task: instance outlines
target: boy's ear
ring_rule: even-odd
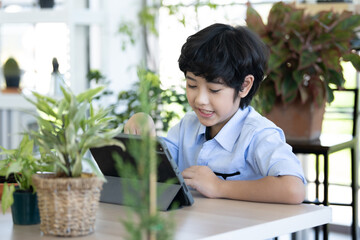
[[[252,75],[247,75],[244,80],[244,82],[242,86],[242,91],[239,92],[239,96],[242,98],[246,97],[248,93],[252,87],[254,79],[254,76]]]

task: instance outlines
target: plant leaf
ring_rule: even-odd
[[[82,102],[86,100],[89,102],[94,96],[101,92],[105,88],[104,86],[100,86],[100,87],[95,88],[87,90],[88,91],[83,92],[76,96],[76,98],[78,102]]]
[[[1,204],[3,214],[5,214],[6,210],[12,205],[14,201],[13,197],[13,193],[15,190],[15,186],[13,184],[9,185],[6,183],[4,183],[3,191],[2,195]]]
[[[308,50],[304,50],[301,55],[300,58],[300,60],[298,70],[304,69],[305,68],[316,63],[317,58],[318,58],[316,53],[312,52]]]
[[[297,83],[292,76],[286,76],[284,79],[282,86],[282,91],[283,101],[286,103],[288,103],[292,101],[297,97],[297,93],[298,85]]]
[[[343,56],[343,60],[346,61],[350,61],[354,67],[357,71],[360,71],[360,56],[356,53],[348,53],[350,54],[346,54]]]
[[[31,156],[33,151],[34,141],[29,139],[29,137],[28,135],[24,135],[21,142],[20,141],[19,151],[21,152],[21,156],[25,157],[30,156]]]
[[[260,15],[258,13],[251,5],[252,4],[248,4],[248,7],[246,13],[246,22],[248,27],[255,32],[261,36],[265,34],[265,26]]]
[[[330,83],[335,84],[337,86],[343,86],[345,82],[345,80],[341,72],[336,71],[332,69],[329,69],[328,73],[326,77],[327,82]],[[328,85],[327,83],[326,85]]]
[[[19,161],[15,161],[11,162],[8,168],[6,173],[6,177],[7,177],[12,173],[17,173],[21,171],[22,169],[22,162],[20,162],[20,159]]]

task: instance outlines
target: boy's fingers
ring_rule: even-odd
[[[195,171],[192,169],[195,169],[191,167],[186,169],[182,172],[182,175],[184,178],[191,179],[194,177]]]
[[[133,129],[129,128],[125,128],[124,131],[125,134],[133,134]]]
[[[134,135],[138,135],[142,133],[135,128],[130,128],[132,129],[127,129],[125,133]]]
[[[137,129],[135,128],[133,128],[131,133],[135,135],[139,134],[138,133]]]
[[[186,185],[196,190],[195,186],[193,186],[193,180],[191,179],[184,179]]]

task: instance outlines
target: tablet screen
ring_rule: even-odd
[[[141,137],[136,135],[128,135],[122,134],[114,138],[122,142],[125,146],[125,151],[121,147],[115,146],[107,146],[99,148],[92,148],[91,152],[102,173],[106,176],[122,177],[116,168],[115,161],[113,158],[113,153],[117,153],[120,157],[121,156],[124,162],[129,163],[135,166],[136,162],[134,158],[128,150],[131,146],[132,141],[141,141]],[[164,142],[159,138],[157,138],[156,145],[156,153],[158,160],[158,182],[165,182],[168,180],[173,180],[177,179],[176,183],[179,183],[176,172],[177,168],[168,151]]]

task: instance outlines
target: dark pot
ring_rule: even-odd
[[[41,8],[53,8],[55,3],[54,4],[54,0],[39,0],[39,4]]]
[[[20,78],[20,76],[7,76],[5,77],[6,83],[6,87],[9,88],[19,88]]]
[[[24,191],[16,190],[13,195],[14,199],[14,202],[11,207],[12,215],[13,219],[13,223],[19,225],[30,225],[39,224],[40,222],[40,218],[38,204],[37,196],[36,192],[35,194],[31,191]]]

